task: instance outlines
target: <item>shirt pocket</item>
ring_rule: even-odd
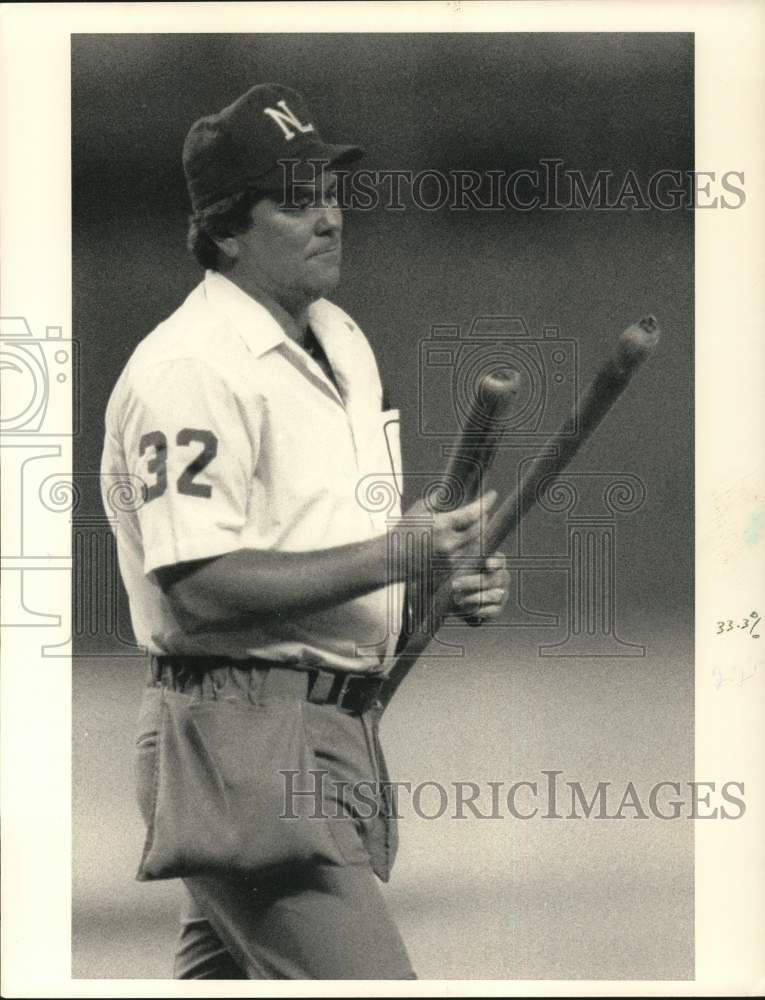
[[[400,506],[403,493],[403,475],[400,433],[400,412],[397,408],[381,412],[382,431],[385,443],[390,470],[393,477],[398,497],[398,511],[400,514]]]
[[[372,412],[367,419],[365,457],[362,469],[363,473],[357,488],[357,500],[370,516],[376,532],[385,532],[388,520],[400,517],[403,486],[402,463],[400,441],[400,415],[398,409]]]

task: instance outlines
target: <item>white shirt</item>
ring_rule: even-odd
[[[288,336],[270,312],[221,274],[209,272],[184,303],[138,345],[119,379],[108,404],[102,470],[104,505],[115,517],[119,559],[137,641],[156,654],[254,656],[304,667],[323,665],[341,669],[380,669],[384,656],[390,654],[401,621],[402,585],[389,586],[326,611],[289,618],[278,616],[266,626],[188,632],[177,619],[152,573],[157,567],[224,554],[242,548],[305,552],[365,540],[385,533],[387,520],[400,514],[400,458],[398,410],[383,412],[380,380],[373,353],[363,333],[340,308],[323,299],[309,307],[309,323],[330,361],[340,393],[312,358]],[[143,495],[131,510],[114,509],[115,484],[142,485]]]

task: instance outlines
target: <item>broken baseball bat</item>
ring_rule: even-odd
[[[485,475],[493,459],[500,440],[502,422],[520,386],[521,380],[519,373],[511,368],[495,370],[480,380],[458,443],[450,456],[446,471],[442,479],[428,491],[430,502],[435,510],[446,510],[469,503],[474,500],[485,480]]]
[[[540,454],[523,477],[517,489],[498,506],[490,518],[483,537],[483,551],[489,555],[516,529],[524,516],[554,484],[558,475],[563,471],[619,398],[634,374],[656,345],[660,335],[659,325],[652,315],[633,324],[624,331],[618,341],[613,355],[601,368],[587,390],[580,395],[572,414],[546,443]],[[394,665],[389,673],[381,701],[384,708],[438,630],[451,606],[451,574],[441,581],[434,594],[433,603],[427,618],[428,628],[413,631],[400,646]]]
[[[434,511],[447,511],[472,502],[485,484],[485,478],[498,446],[504,419],[521,383],[519,372],[509,368],[496,370],[480,379],[458,442],[450,455],[445,473],[427,489],[427,505]],[[399,641],[399,649],[406,642],[409,633],[421,628],[430,609],[419,599],[412,609],[407,631],[402,631]],[[436,589],[444,578],[443,574],[432,582]],[[408,590],[407,601],[412,596]]]

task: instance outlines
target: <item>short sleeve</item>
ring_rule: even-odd
[[[246,406],[222,375],[196,358],[161,362],[133,373],[118,425],[127,471],[141,480],[143,497],[138,513],[146,573],[167,565],[221,555],[242,547],[241,537],[246,521],[258,451],[259,413],[254,405]]]

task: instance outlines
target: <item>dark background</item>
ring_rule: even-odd
[[[647,648],[642,658],[540,658],[537,646],[563,638],[560,628],[462,630],[467,658],[423,660],[386,716],[384,738],[394,776],[414,780],[534,780],[546,766],[582,782],[688,780],[693,772],[693,213],[677,211],[386,212],[346,213],[343,282],[334,297],[368,333],[394,404],[401,409],[405,468],[416,473],[442,466],[437,444],[419,433],[419,346],[434,324],[468,325],[478,315],[522,316],[536,339],[548,324],[578,343],[581,385],[593,375],[619,331],[641,315],[655,313],[664,331],[659,349],[575,464],[576,471],[635,474],[647,487],[647,503],[618,521],[617,606],[620,636]],[[560,158],[570,170],[634,172],[645,183],[657,169],[693,169],[693,38],[686,34],[144,35],[72,36],[73,335],[81,347],[80,432],[75,441],[75,466],[84,484],[99,467],[105,402],[120,371],[138,341],[174,309],[202,276],[185,249],[187,202],[179,152],[191,121],[228,103],[254,83],[275,80],[303,92],[325,137],[361,144],[370,169],[507,170],[536,167],[541,158]],[[692,823],[652,821],[402,822],[402,850],[388,895],[422,978],[681,978],[693,975],[693,875]],[[74,975],[167,977],[178,886],[132,884],[141,846],[140,824],[132,802],[132,727],[146,664],[104,627],[77,635],[74,686]],[[564,613],[566,580],[558,572],[527,573],[527,604],[542,611]],[[565,553],[560,519],[536,511],[526,528],[531,551]],[[497,459],[496,483],[507,488],[519,456],[506,448]],[[129,636],[122,599],[116,631]]]

